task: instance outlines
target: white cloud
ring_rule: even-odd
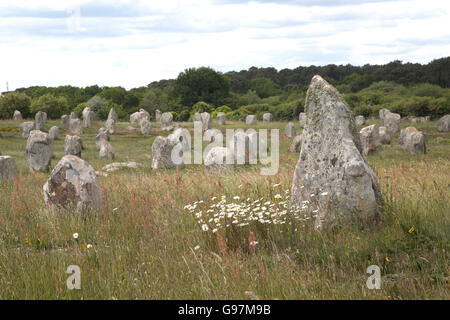
[[[173,0],[157,1],[31,1],[17,0],[13,1],[0,1],[0,44],[2,51],[0,62],[0,91],[4,91],[4,84],[8,81],[11,88],[35,85],[120,85],[128,88],[145,85],[152,81],[174,77],[186,68],[207,65],[225,72],[256,66],[260,67],[293,68],[300,65],[339,63],[347,64],[386,63],[395,59],[406,61],[426,63],[433,59],[450,55],[450,6],[447,1],[368,1],[362,2],[350,0],[340,1],[335,5],[330,1],[255,1],[251,2],[194,0],[186,1]],[[77,7],[81,15],[77,19]]]

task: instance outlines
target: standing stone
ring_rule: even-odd
[[[72,118],[69,121],[69,132],[72,134],[77,135],[81,135],[82,133],[82,127],[81,122],[77,117],[76,119]]]
[[[117,113],[116,113],[114,108],[111,108],[109,112],[108,117],[107,119],[111,119],[115,121],[115,122],[119,121],[119,117],[118,117]]]
[[[15,177],[16,171],[17,169],[15,161],[12,157],[8,156],[0,156],[0,182],[3,181],[11,179],[12,181]]]
[[[307,211],[313,214],[317,211],[316,220],[317,226],[338,216],[347,217],[354,214],[361,220],[371,221],[378,218],[383,201],[375,174],[366,161],[363,155],[360,140],[352,113],[340,93],[317,74],[312,80],[307,93],[305,108],[308,119],[305,129],[302,134],[302,142],[300,156],[295,171],[293,180],[291,205]]]
[[[101,209],[102,205],[102,193],[95,171],[92,166],[85,161],[74,155],[65,155],[58,163],[52,171],[49,179],[45,184],[43,188],[44,192],[44,201],[46,205],[54,205],[64,207],[75,207],[78,211],[90,208]]]
[[[140,119],[140,113],[138,112],[136,112],[130,115],[130,122],[133,123],[139,123]]]
[[[88,107],[87,107],[83,110],[82,114],[83,118],[83,126],[86,128],[90,128],[91,124],[91,122],[95,120],[95,113]]]
[[[172,150],[179,142],[176,141],[167,137],[157,136],[152,145],[152,169],[160,169],[165,168],[169,169],[177,167],[184,168],[184,159],[181,157],[179,157],[180,163],[175,163],[172,159]],[[164,114],[160,117],[163,118]]]
[[[148,119],[146,120],[150,121],[150,117],[149,113],[145,110],[144,109],[140,109],[140,111],[133,113],[130,117],[130,121],[131,123],[135,123],[139,124],[143,119]]]
[[[100,142],[103,140],[109,141],[110,139],[109,134],[107,129],[102,127],[102,128],[99,129],[99,132],[96,137],[95,140],[97,150],[100,150]]]
[[[27,142],[26,151],[27,161],[30,169],[36,171],[40,171],[44,172],[47,171],[50,165],[53,154],[53,141],[47,133],[37,130],[32,130],[28,138]]]
[[[47,118],[47,114],[45,112],[39,111],[38,111],[35,116],[35,130],[37,130],[44,131]]]
[[[246,124],[249,125],[253,125],[257,123],[256,116],[254,115],[247,115],[246,120]]]
[[[151,122],[146,119],[144,119],[140,122],[140,126],[141,132],[144,136],[147,136],[151,134],[152,128]]]
[[[359,115],[355,117],[355,123],[357,126],[361,126],[365,124],[365,120],[364,116],[360,115]]]
[[[398,114],[389,112],[384,114],[383,122],[383,126],[386,127],[387,132],[392,133],[398,132],[400,131],[401,121],[401,116]]]
[[[263,116],[263,122],[272,122],[273,118],[273,115],[270,113],[264,113]]]
[[[65,150],[65,155],[74,155],[81,158],[82,149],[83,149],[82,139],[78,136],[74,136],[66,135],[65,140],[65,145],[64,152]]]
[[[22,116],[21,112],[17,110],[15,110],[13,116],[13,120],[14,120],[18,121],[23,119]]]
[[[19,127],[20,132],[23,138],[28,138],[31,131],[34,130],[35,126],[35,123],[31,121],[26,122],[22,123]]]
[[[75,112],[71,112],[69,117],[71,118],[69,119],[78,119],[78,117]]]
[[[109,141],[108,141],[104,139],[100,141],[100,147],[99,156],[100,160],[104,159],[113,160],[115,157],[115,152],[112,146]]]
[[[196,112],[193,117],[193,122],[198,121],[202,122],[201,114],[197,112]]]
[[[140,119],[138,123],[143,120],[146,119],[148,121],[150,121],[150,116],[149,112],[148,112],[144,109],[141,108],[139,112],[140,112],[141,116],[140,114]]]
[[[226,114],[224,112],[220,112],[217,114],[217,118],[219,125],[225,125],[226,123]]]
[[[212,120],[211,116],[208,112],[204,112],[200,114],[202,115],[201,116],[202,126],[203,131],[205,131],[212,128]]]
[[[70,116],[68,115],[65,115],[61,116],[61,126],[63,129],[67,129],[69,128]]]
[[[160,123],[161,121],[161,129],[165,131],[169,131],[173,130],[173,125],[172,121],[173,119],[173,115],[169,112],[164,112],[161,116]]]
[[[295,136],[289,148],[289,151],[292,153],[300,152],[301,151],[301,147],[302,137],[301,135],[296,135],[298,136]]]
[[[439,119],[439,120],[437,124],[437,130],[440,132],[449,132],[450,130],[450,115],[446,115]]]
[[[390,136],[385,127],[381,126],[383,127],[379,127],[379,131],[380,141],[382,144],[390,144],[391,140]]]
[[[155,112],[155,120],[159,122],[161,117],[161,111],[158,109],[156,109]]]
[[[364,156],[371,154],[373,154],[381,150],[381,143],[379,133],[379,128],[376,124],[369,126],[362,129],[360,131],[361,146],[363,151]]]
[[[295,137],[296,133],[296,131],[293,123],[291,122],[290,122],[286,125],[285,129],[285,133],[287,137],[291,138]]]
[[[214,172],[221,173],[226,173],[232,170],[233,154],[229,148],[216,146],[210,149],[210,150],[205,158],[204,163],[206,173]],[[231,163],[227,165],[227,157],[229,158]]]
[[[402,129],[400,134],[399,141],[400,145],[411,154],[426,154],[426,135],[422,132],[418,130],[414,127],[408,127],[403,129]]]
[[[379,112],[379,117],[382,123],[384,123],[384,118],[387,113],[391,113],[390,112],[388,109],[382,108],[384,109],[380,109]]]
[[[109,134],[115,134],[116,132],[116,125],[114,120],[113,119],[109,119],[105,122],[104,126],[107,130]]]
[[[307,116],[306,113],[302,112],[299,115],[299,123],[302,128],[305,128],[307,120]]]
[[[52,126],[49,130],[49,135],[52,140],[57,140],[59,136],[59,128],[56,126]]]

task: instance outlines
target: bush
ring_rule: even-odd
[[[212,112],[211,116],[214,118],[216,118],[218,113],[221,112],[227,113],[232,112],[232,109],[229,107],[225,105],[221,106],[217,108]]]
[[[123,106],[115,103],[111,101],[108,101],[107,104],[103,105],[100,109],[97,110],[96,115],[97,119],[102,120],[106,120],[108,117],[111,108],[115,108],[114,109],[118,116],[120,120],[128,120],[129,116],[129,114],[124,110]]]
[[[10,92],[0,96],[0,119],[11,119],[13,115],[15,110],[21,111],[23,118],[27,118],[30,114],[30,106],[31,102],[29,97],[26,94],[13,92]]]
[[[72,111],[73,112],[81,119],[83,110],[87,107],[91,107],[85,102],[83,103],[81,103],[76,106]]]
[[[49,93],[43,95],[38,98],[32,100],[30,109],[33,114],[37,113],[38,111],[42,111],[47,113],[47,117],[50,119],[58,119],[64,114],[69,113],[69,107],[66,98],[62,97],[56,97]]]
[[[211,113],[214,111],[214,107],[202,101],[198,102],[194,105],[193,105],[191,113],[193,115],[198,112],[199,113],[201,113],[206,112]]]
[[[445,89],[441,88],[440,86],[428,83],[420,83],[410,88],[411,93],[415,96],[426,97],[431,97],[438,98],[442,97],[443,93]]]
[[[180,122],[184,122],[189,120],[190,116],[190,115],[189,111],[185,109],[178,113],[177,118],[176,116],[175,121]]]

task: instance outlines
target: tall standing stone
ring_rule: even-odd
[[[155,112],[155,119],[158,123],[160,121],[161,115],[161,111],[158,109],[156,109]]]
[[[226,114],[224,112],[220,112],[217,114],[217,118],[219,125],[225,125],[226,123]]]
[[[360,131],[361,146],[363,151],[363,154],[366,155],[373,154],[377,152],[382,149],[379,133],[379,128],[376,124],[369,126],[362,129]]]
[[[116,132],[116,125],[114,120],[113,119],[109,119],[105,122],[104,126],[107,130],[109,134],[115,134]]]
[[[73,155],[65,155],[58,163],[52,171],[49,179],[45,184],[43,188],[44,192],[44,201],[46,205],[54,205],[64,207],[74,207],[78,210],[82,210],[90,208],[101,209],[102,205],[102,192],[95,171],[92,166],[85,161]]]
[[[270,113],[264,113],[263,116],[263,122],[271,122],[273,118],[273,115]]]
[[[90,128],[91,124],[91,122],[95,120],[95,113],[88,107],[87,107],[83,110],[82,114],[83,120],[83,126],[86,128]]]
[[[390,144],[391,140],[390,136],[385,127],[381,126],[383,127],[379,127],[379,131],[380,141],[382,144]]]
[[[152,127],[151,122],[146,119],[144,119],[140,122],[140,126],[141,132],[144,136],[146,136],[150,135],[152,131]]]
[[[398,132],[400,131],[401,123],[401,117],[400,115],[395,113],[388,112],[384,114],[383,122],[383,126],[386,127],[387,132],[392,133]]]
[[[52,126],[49,130],[49,134],[51,139],[53,140],[57,140],[59,136],[59,128],[56,126]]]
[[[111,108],[108,115],[108,119],[111,119],[115,121],[115,122],[119,121],[119,117],[118,117],[117,113],[116,113],[114,108]]]
[[[361,126],[365,124],[365,120],[364,116],[360,115],[359,115],[355,117],[355,123],[357,126]]]
[[[8,156],[0,156],[0,181],[11,180],[15,178],[16,171],[17,169],[15,161],[12,157]]]
[[[37,130],[32,130],[28,138],[27,142],[26,151],[27,161],[30,169],[36,171],[40,171],[44,172],[47,171],[50,165],[53,154],[53,141],[47,133]]]
[[[68,115],[64,115],[62,116],[61,117],[61,127],[64,129],[69,129],[70,116]]]
[[[37,130],[44,131],[47,118],[47,114],[46,113],[42,111],[38,111],[35,116],[35,130]]]
[[[80,119],[76,118],[70,118],[69,123],[69,132],[74,135],[81,135],[82,133],[82,127]]]
[[[161,121],[161,129],[165,131],[169,131],[173,130],[173,117],[172,113],[168,112],[166,112],[161,115],[160,123]]]
[[[184,160],[181,156],[179,159],[181,163],[175,163],[172,158],[172,152],[174,148],[179,142],[174,140],[176,139],[171,139],[167,137],[157,136],[152,145],[152,169],[160,169],[165,168],[169,169],[178,167],[180,168],[184,168]],[[165,115],[163,113],[162,117]]]
[[[422,132],[418,130],[414,127],[408,127],[401,130],[399,138],[399,144],[407,151],[411,154],[426,154],[426,135]]]
[[[339,216],[347,217],[354,214],[361,220],[372,220],[378,218],[383,201],[375,174],[366,161],[363,155],[359,135],[356,129],[354,118],[346,102],[336,89],[323,79],[316,75],[312,80],[307,93],[305,108],[308,120],[305,129],[302,134],[302,143],[300,156],[294,173],[291,206],[300,207],[313,214],[317,212],[316,225],[320,226],[325,222]]]
[[[384,123],[384,118],[387,113],[391,113],[390,112],[388,109],[382,108],[384,109],[380,109],[379,112],[379,117],[382,123]]]
[[[66,135],[65,140],[65,145],[64,152],[65,150],[65,155],[74,155],[81,158],[82,149],[83,149],[82,139],[78,136],[74,136]]]
[[[99,129],[99,133],[97,135],[95,139],[96,147],[99,151],[100,147],[100,143],[102,140],[106,140],[109,141],[110,139],[109,134],[107,129],[102,127],[102,128]]]
[[[101,140],[99,144],[100,144],[99,156],[100,160],[103,159],[113,160],[115,157],[115,152],[112,146],[109,141],[108,141],[104,139],[102,140]]]
[[[291,122],[290,122],[286,125],[285,129],[285,133],[287,137],[291,138],[295,137],[296,133],[296,131],[293,123]]]
[[[17,110],[15,110],[13,116],[13,120],[19,121],[23,119],[22,116],[21,112]]]
[[[446,115],[439,119],[439,120],[437,124],[437,130],[440,132],[449,132],[450,130],[450,115]]]
[[[29,122],[24,122],[19,126],[19,130],[23,138],[28,138],[31,131],[34,130],[35,126],[35,123],[31,121],[27,121]]]
[[[301,112],[299,115],[299,123],[302,128],[305,128],[307,119],[306,114],[307,113]]]
[[[289,151],[292,153],[299,152],[301,151],[301,147],[302,137],[301,135],[296,135],[298,136],[295,136],[289,148]]]
[[[208,112],[204,112],[200,114],[202,123],[202,127],[203,131],[205,131],[212,128],[212,120],[211,116]]]
[[[256,115],[247,115],[246,120],[246,124],[249,125],[253,125],[257,123]]]

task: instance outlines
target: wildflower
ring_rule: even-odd
[[[200,248],[200,246],[198,245],[194,247],[194,250],[199,250]]]
[[[273,197],[276,199],[282,198],[281,197],[281,195],[279,194],[277,194]]]
[[[204,231],[208,231],[209,229],[208,225],[207,224],[203,224],[202,226],[202,230]]]
[[[212,197],[211,200],[216,200],[218,198],[216,197]]]
[[[320,194],[323,196],[327,196],[328,194],[328,192],[324,192]]]
[[[112,210],[115,211],[119,209],[117,207]]]
[[[92,244],[87,244],[87,249],[88,249],[92,248]]]
[[[219,230],[216,228],[211,231],[214,233],[215,233]]]
[[[238,196],[234,196],[233,198],[234,200],[238,200],[241,198]]]
[[[387,257],[385,258],[386,262],[389,262],[391,260]]]
[[[408,231],[408,233],[412,234],[414,231],[415,230],[414,227],[411,227]]]
[[[78,233],[74,233],[73,236],[74,239],[78,239],[78,235],[79,237]]]

